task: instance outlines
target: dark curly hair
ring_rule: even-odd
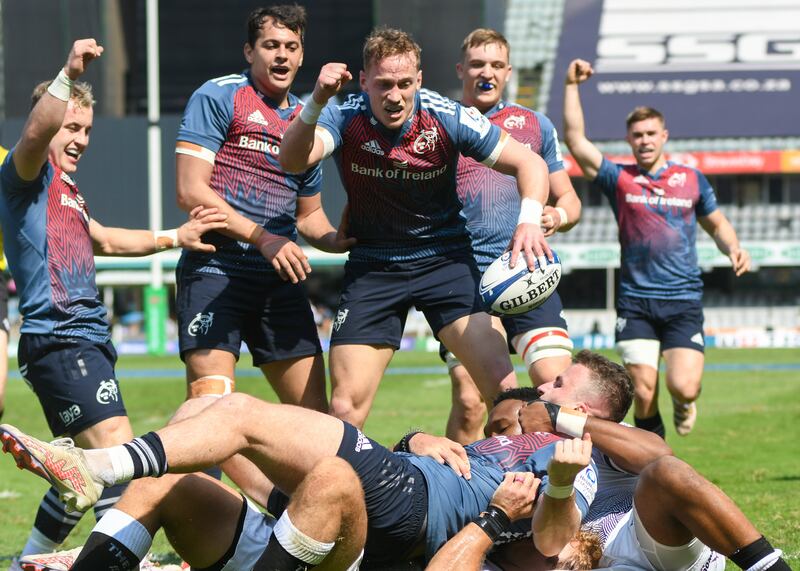
[[[291,5],[279,5],[256,9],[248,15],[247,25],[248,45],[254,46],[259,36],[261,28],[267,20],[271,20],[278,26],[286,28],[299,35],[303,44],[306,25],[306,12],[305,8],[296,4]]]

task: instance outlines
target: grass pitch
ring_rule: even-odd
[[[797,350],[712,349],[707,352],[707,364],[697,426],[689,436],[681,439],[669,425],[667,439],[677,455],[686,460],[732,497],[758,528],[776,546],[783,549],[791,567],[800,568],[800,451],[798,423],[800,416],[800,355]],[[389,373],[403,369],[403,374],[389,374],[384,378],[366,427],[367,434],[390,447],[411,427],[442,435],[449,409],[450,389],[446,370],[435,353],[399,352],[393,360]],[[136,435],[163,426],[184,397],[183,368],[178,358],[121,357],[117,372]],[[10,456],[0,457],[0,568],[5,568],[8,557],[22,549],[39,502],[47,487],[44,481],[27,472],[17,471]],[[36,398],[15,373],[16,366],[12,361],[4,420],[46,440],[51,438]],[[273,401],[277,400],[258,370],[249,367],[249,357],[243,357],[238,373],[237,389]],[[82,544],[95,521],[90,511],[65,543],[67,548]],[[158,534],[152,551],[163,553],[172,551],[162,534]],[[671,403],[662,389],[661,408],[665,421],[671,420]]]

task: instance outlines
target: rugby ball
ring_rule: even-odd
[[[507,251],[490,265],[483,274],[479,287],[479,293],[485,309],[489,314],[501,316],[522,314],[536,308],[546,301],[556,289],[562,273],[561,260],[553,250],[553,262],[548,259],[543,272],[537,260],[534,271],[529,271],[524,256],[521,252],[513,269],[509,267],[511,252]]]

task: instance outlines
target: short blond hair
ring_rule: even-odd
[[[416,67],[419,71],[421,64],[421,48],[408,33],[401,30],[387,27],[380,27],[373,30],[366,39],[363,49],[363,64],[365,71],[371,63],[376,62],[388,57],[408,54],[413,55],[416,62]]]
[[[493,29],[487,28],[477,28],[468,34],[462,43],[461,50],[463,57],[467,50],[471,48],[494,43],[506,48],[508,56],[510,57],[510,45],[503,34]]]
[[[92,108],[95,103],[91,85],[85,82],[73,82],[70,99],[76,107]],[[51,80],[39,83],[34,89],[31,96],[31,109],[36,105],[53,81]]]

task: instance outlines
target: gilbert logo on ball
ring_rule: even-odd
[[[509,267],[511,251],[505,253],[492,263],[483,274],[479,288],[479,293],[485,309],[489,313],[495,315],[518,315],[534,309],[544,303],[556,289],[562,273],[561,260],[553,250],[553,262],[548,259],[543,272],[537,260],[534,271],[529,271],[523,254],[521,252],[514,268]]]

